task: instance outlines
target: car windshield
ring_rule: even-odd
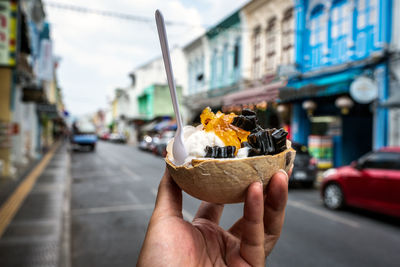
[[[368,154],[360,159],[360,162],[364,168],[385,169],[400,170],[400,153],[392,152],[374,152]]]
[[[79,122],[77,125],[77,126],[79,133],[94,133],[95,131],[95,127],[92,123],[88,122]]]

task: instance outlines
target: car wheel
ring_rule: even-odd
[[[332,184],[329,184],[325,187],[323,197],[323,202],[327,208],[336,210],[341,208],[342,206],[343,208],[344,201],[344,197],[343,192],[339,185],[335,183],[330,183]]]

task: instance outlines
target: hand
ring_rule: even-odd
[[[271,179],[263,197],[262,183],[256,182],[250,185],[246,194],[243,216],[227,231],[218,225],[223,209],[223,205],[202,202],[192,222],[184,221],[182,213],[182,190],[174,183],[167,169],[160,183],[154,211],[150,221],[142,249],[136,266],[264,266],[266,258],[271,252],[280,235],[283,226],[288,192],[288,175],[283,172],[276,173]]]

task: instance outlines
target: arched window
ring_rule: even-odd
[[[367,55],[369,51],[371,51],[376,43],[378,42],[378,25],[379,9],[378,0],[357,0],[357,28],[358,30],[356,44],[356,55],[361,58]]]
[[[326,53],[327,45],[327,16],[323,5],[317,5],[311,13],[310,22],[310,38],[311,60],[311,66],[314,67],[320,66],[323,62],[323,58]]]
[[[267,71],[271,71],[275,69],[276,63],[276,57],[277,37],[277,21],[276,17],[272,17],[274,18],[269,19],[267,23],[266,36],[266,69]]]
[[[292,7],[287,9],[284,13],[284,15],[282,21],[282,42],[281,46],[282,52],[282,57],[281,61],[283,65],[287,65],[293,63],[294,61],[294,49],[293,51],[294,43],[294,8]]]
[[[351,14],[350,5],[347,0],[338,0],[333,2],[331,13],[331,29],[330,34],[332,43],[331,50],[331,59],[333,63],[337,63],[345,61],[348,57],[347,53],[348,39],[352,37],[350,36],[351,30]]]

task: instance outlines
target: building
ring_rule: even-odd
[[[279,127],[286,126],[289,131],[289,122],[285,112],[278,113],[276,102],[279,93],[279,89],[287,84],[287,77],[295,73],[294,60],[294,4],[292,0],[284,0],[280,1],[270,0],[254,0],[245,5],[241,10],[242,23],[243,27],[242,34],[243,58],[242,71],[242,90],[238,92],[229,94],[224,97],[224,102],[225,110],[232,111],[239,110],[243,107],[257,108],[259,121],[264,127]]]
[[[209,88],[210,80],[210,58],[208,40],[206,35],[202,35],[188,44],[183,49],[184,55],[187,62],[187,78],[186,91],[184,101],[186,107],[189,113],[189,118],[196,116],[203,107],[207,98],[207,92]],[[218,105],[218,103],[215,104],[211,103],[211,106]]]
[[[400,0],[392,0],[393,5],[392,28],[392,36],[390,48],[389,75],[390,83],[390,87],[389,96],[388,100],[384,103],[382,105],[388,108],[389,116],[389,130],[388,145],[393,146],[400,146]]]
[[[173,108],[168,86],[163,59],[160,56],[142,65],[135,68],[129,75],[131,79],[131,84],[126,87],[116,89],[113,97],[110,103],[110,108],[106,114],[106,120],[109,127],[114,132],[123,133],[127,135],[130,143],[135,144],[137,140],[138,132],[138,127],[144,123],[163,116],[171,118],[174,114]],[[181,101],[185,86],[187,82],[186,73],[186,63],[182,49],[175,47],[170,52],[178,96]],[[184,120],[188,118],[187,112],[182,108],[183,118]]]
[[[52,45],[50,33],[50,25],[46,22],[42,0],[27,1],[0,1],[1,28],[0,32],[1,38],[0,65],[0,176],[12,177],[19,174],[28,166],[30,162],[36,159],[54,142],[54,138],[63,131],[64,123],[64,108],[61,91],[57,83],[55,71],[58,62],[52,52]]]
[[[290,79],[288,85],[280,90],[280,97],[282,104],[292,110],[292,132],[293,140],[300,143],[309,145],[310,150],[319,162],[319,166],[323,168],[348,164],[370,150],[379,148],[388,144],[388,111],[380,105],[388,99],[389,89],[388,49],[391,38],[392,1],[380,0],[340,0],[332,1],[310,0],[296,0],[295,5],[296,36],[295,43],[295,55],[297,70],[301,73]]]

